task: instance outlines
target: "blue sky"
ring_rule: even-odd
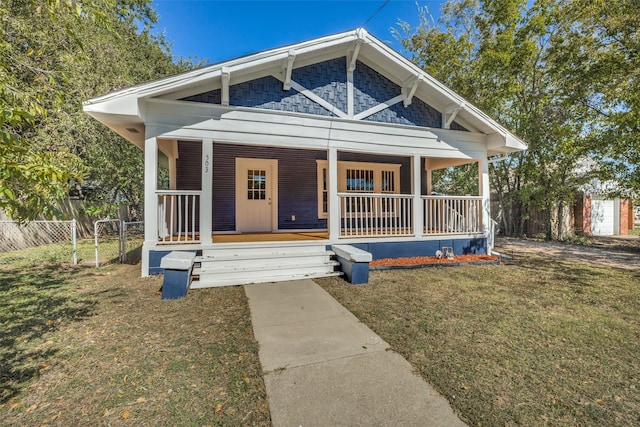
[[[197,1],[183,0],[154,0],[153,5],[160,17],[155,32],[164,33],[172,45],[172,54],[186,58],[194,57],[214,63],[273,48],[353,29],[361,26],[384,4],[386,0],[352,0],[348,1],[330,0],[319,1],[311,0],[238,0],[234,1],[210,0]],[[364,27],[368,32],[387,43],[396,50],[402,52],[399,41],[392,36],[390,28],[395,27],[400,19],[414,26],[419,22],[418,7],[426,6],[433,15],[437,15],[442,0],[392,0]]]

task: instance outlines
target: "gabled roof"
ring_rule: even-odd
[[[489,147],[501,151],[514,151],[527,149],[526,144],[483,112],[379,40],[362,28],[249,55],[168,77],[130,87],[88,100],[83,105],[84,111],[132,142],[140,142],[144,122],[140,103],[149,98],[179,99],[221,87],[224,83],[233,85],[268,75],[279,75],[285,87],[290,84],[291,70],[330,59],[346,56],[348,66],[355,67],[358,60],[367,65],[401,87],[405,105],[415,96],[426,102],[443,114],[444,121],[450,123],[454,120],[470,130],[488,135]]]

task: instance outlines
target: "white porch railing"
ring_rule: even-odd
[[[413,195],[358,193],[338,193],[340,205],[340,222],[341,226],[340,237],[378,237],[401,236],[410,236],[415,234],[413,224]]]
[[[158,200],[157,211],[158,237],[161,243],[200,243],[199,226],[199,208],[201,191],[168,191],[164,190],[156,192]]]
[[[452,234],[467,234],[482,233],[482,196],[422,196],[423,202],[423,207],[424,235]]]

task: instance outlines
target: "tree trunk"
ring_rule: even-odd
[[[565,241],[564,215],[564,209],[565,203],[562,199],[558,204],[557,213],[558,222],[557,231],[557,239],[561,241]]]

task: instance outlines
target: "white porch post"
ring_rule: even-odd
[[[168,161],[169,184],[169,190],[176,190],[177,186],[177,166],[176,162],[177,160],[174,154],[172,152],[171,155],[167,155]]]
[[[491,227],[490,220],[490,186],[488,166],[488,160],[486,156],[484,156],[478,160],[479,181],[478,186],[480,196],[482,196],[482,228],[484,236],[488,238],[490,237],[489,235]]]
[[[212,244],[212,214],[213,216],[212,202],[213,180],[212,182],[213,160],[213,141],[210,139],[203,139],[202,144],[201,186],[200,205],[200,225],[199,230],[201,244]]]
[[[426,158],[425,161],[426,181],[426,195],[431,195],[432,191],[432,172],[429,158]]]
[[[327,166],[328,188],[329,230],[329,239],[333,242],[337,241],[340,235],[340,221],[339,217],[340,207],[340,202],[338,198],[338,171],[337,148],[328,148]]]
[[[415,236],[422,236],[424,227],[423,224],[423,208],[421,196],[421,157],[415,154],[412,158],[412,176],[413,208],[413,223],[414,229],[413,231]]]
[[[149,251],[157,244],[158,236],[157,211],[157,197],[156,193],[157,181],[158,151],[158,145],[156,136],[145,138],[144,151],[144,242],[142,254],[142,258],[141,273],[143,277],[149,276]]]

